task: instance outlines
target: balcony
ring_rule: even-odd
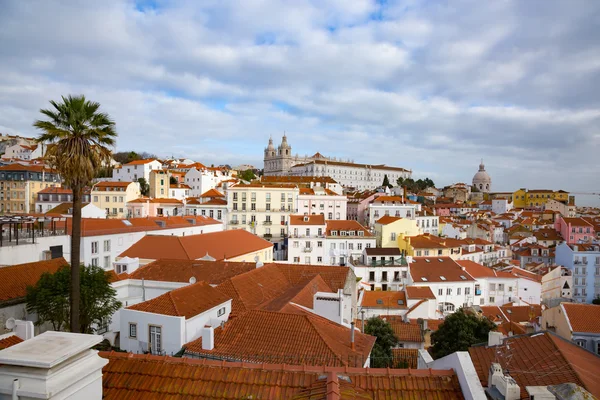
[[[312,252],[313,248],[314,247],[303,247],[302,250],[305,254],[306,253]]]
[[[239,221],[237,220],[231,220],[230,223],[232,225],[238,225],[239,223]]]
[[[269,240],[272,239],[273,235],[271,234],[264,234],[263,237],[264,238]]]
[[[268,220],[264,221],[261,223],[264,225],[268,225],[268,226],[272,225],[272,221]]]

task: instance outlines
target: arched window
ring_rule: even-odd
[[[479,184],[479,188],[482,189],[483,189],[483,184]]]
[[[442,303],[441,304],[442,308],[444,312],[453,312],[455,311],[455,307],[454,304],[446,302]]]

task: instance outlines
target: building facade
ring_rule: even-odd
[[[92,203],[98,207],[106,210],[108,216],[112,218],[124,218],[127,214],[127,203],[141,197],[139,182],[134,182],[118,181],[114,182],[108,181],[104,181],[98,183],[92,187],[91,195]]]
[[[572,273],[573,287],[572,295],[575,302],[591,303],[593,299],[600,297],[600,244],[573,244],[561,243],[556,248],[556,263],[569,269]]]
[[[0,214],[23,214],[35,212],[35,206],[38,192],[46,188],[60,186],[60,178],[57,172],[50,169],[42,165],[30,165],[12,164],[0,167]]]

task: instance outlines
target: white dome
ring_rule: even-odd
[[[477,188],[480,192],[489,192],[491,189],[491,178],[485,170],[485,167],[482,160],[482,162],[479,166],[479,170],[474,176],[472,182],[473,186]]]

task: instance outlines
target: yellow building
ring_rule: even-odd
[[[171,174],[167,171],[163,170],[151,170],[149,176],[149,198],[169,198],[170,178]]]
[[[449,257],[453,259],[458,259],[462,253],[462,248],[456,239],[441,238],[427,234],[411,237],[400,234],[398,241],[398,247],[406,256],[421,257]]]
[[[54,171],[41,165],[30,165],[13,164],[0,167],[0,214],[9,214],[30,213],[35,211],[35,205],[37,198],[37,193],[41,190],[50,187],[60,186],[60,179],[58,174]]]
[[[386,248],[398,248],[398,238],[401,234],[405,236],[415,236],[419,235],[419,229],[416,220],[398,217],[395,217],[386,215],[377,220],[374,226],[376,238],[376,246]]]
[[[569,202],[569,193],[562,190],[555,191],[551,190],[529,190],[522,188],[513,193],[513,208],[543,208],[548,200],[553,199],[562,202]]]
[[[139,182],[112,182],[106,181],[104,182],[100,182],[94,185],[91,192],[91,199],[93,204],[98,207],[107,211],[107,215],[112,218],[124,218],[126,213],[126,206],[127,202],[134,200],[141,196]]]

